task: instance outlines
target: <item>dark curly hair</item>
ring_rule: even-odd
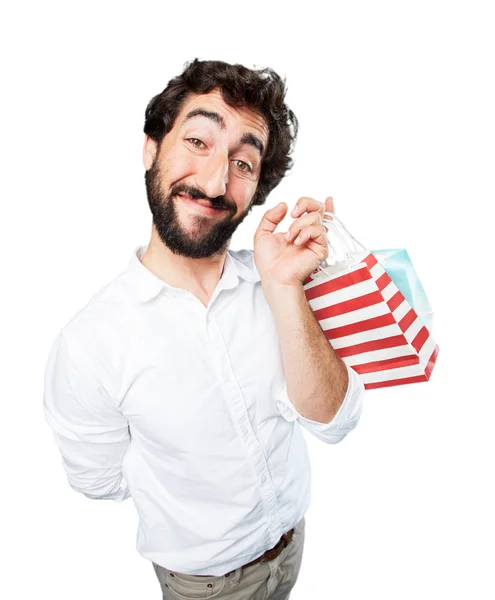
[[[146,108],[144,132],[157,143],[158,149],[164,137],[173,127],[175,120],[186,100],[191,94],[206,94],[218,88],[225,102],[234,107],[246,107],[263,116],[269,128],[269,137],[262,163],[260,175],[256,191],[252,200],[252,205],[262,205],[271,191],[276,187],[293,165],[291,157],[298,131],[298,120],[284,102],[286,92],[285,83],[276,72],[269,68],[253,70],[239,64],[231,64],[221,61],[201,61],[197,58],[187,64],[182,74],[170,80],[166,88],[159,94],[153,97]]]

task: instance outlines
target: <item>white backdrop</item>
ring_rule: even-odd
[[[132,500],[121,503],[92,501],[70,489],[51,432],[42,415],[43,375],[48,352],[56,334],[98,289],[126,267],[136,244],[148,243],[152,220],[146,201],[142,157],[144,110],[149,100],[194,57],[239,62],[249,67],[271,67],[288,80],[287,102],[301,122],[293,169],[263,206],[255,208],[233,238],[231,248],[252,248],[252,238],[263,212],[283,200],[292,207],[303,194],[322,200],[332,194],[338,216],[368,248],[406,247],[435,311],[434,333],[441,350],[431,382],[368,392],[360,424],[340,445],[326,445],[305,433],[312,461],[313,489],[302,569],[291,599],[494,599],[493,432],[493,296],[491,292],[495,146],[494,23],[486,2],[306,2],[296,5],[262,2],[20,2],[3,11],[0,40],[2,55],[1,131],[2,371],[1,597],[11,599],[42,597],[57,599],[161,598],[153,568],[135,549],[137,518]]]

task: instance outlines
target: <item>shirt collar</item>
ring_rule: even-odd
[[[141,259],[148,246],[139,245],[135,248],[127,269],[131,277],[134,290],[138,298],[141,302],[145,302],[157,296],[160,292],[171,293],[177,292],[178,288],[172,286],[161,279],[142,264]],[[236,287],[240,278],[252,283],[258,282],[261,278],[256,268],[251,268],[233,255],[229,248],[226,255],[222,276],[220,282],[221,289],[230,289]]]

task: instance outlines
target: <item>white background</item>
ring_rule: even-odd
[[[69,488],[51,432],[42,415],[43,375],[48,352],[57,332],[103,285],[127,267],[134,247],[149,240],[151,217],[146,201],[142,160],[144,110],[149,100],[194,57],[239,62],[249,67],[271,67],[288,81],[287,102],[301,122],[293,169],[262,207],[256,207],[233,238],[231,248],[252,248],[252,236],[264,211],[284,200],[291,208],[303,194],[322,200],[332,194],[338,216],[368,248],[406,247],[432,303],[440,354],[430,382],[368,392],[360,425],[340,445],[326,445],[306,433],[312,462],[313,486],[302,569],[291,599],[494,599],[493,424],[495,395],[493,387],[493,255],[491,251],[495,158],[494,21],[485,2],[346,2],[327,3],[209,2],[19,2],[2,12],[0,41],[2,54],[1,131],[2,399],[1,598],[101,599],[161,598],[152,565],[135,551],[137,516],[131,499],[123,503],[92,501]]]

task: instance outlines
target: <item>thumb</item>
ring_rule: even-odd
[[[282,202],[270,209],[264,214],[256,231],[254,238],[255,239],[260,236],[269,233],[273,233],[280,222],[282,221],[286,214],[288,209],[288,205],[284,202]]]

